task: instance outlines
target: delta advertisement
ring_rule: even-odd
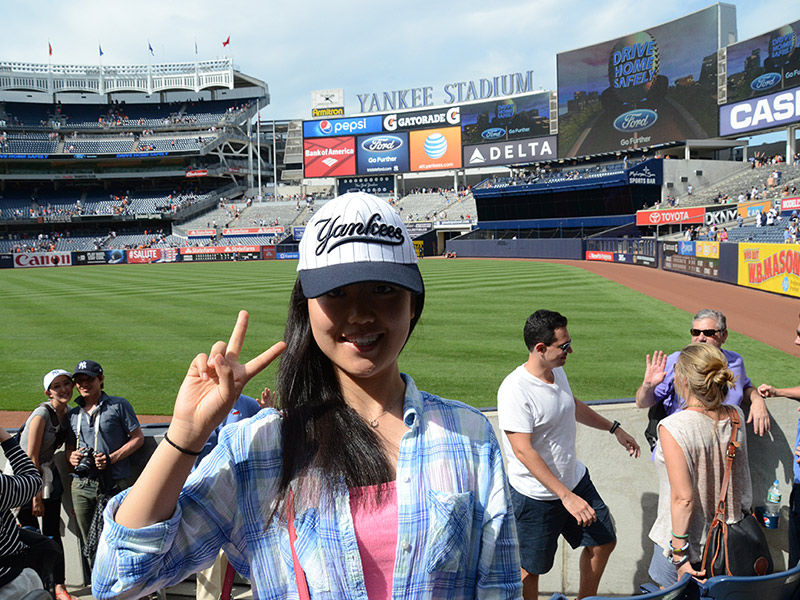
[[[620,38],[557,55],[559,118],[558,150],[561,157],[571,157],[637,149],[677,140],[710,138],[717,135],[717,59],[720,12],[726,7],[715,5],[679,19]],[[729,32],[721,31],[724,40]]]
[[[662,243],[663,269],[714,279],[719,279],[719,242],[697,241],[679,241],[677,242],[666,242]]]
[[[752,98],[760,97],[791,88],[800,86],[800,51],[797,37],[800,32],[800,21],[796,21],[774,30],[738,43],[728,46],[726,51],[727,97],[729,104]]]
[[[800,249],[796,246],[781,244],[763,244],[741,243],[738,246],[739,257],[738,272],[738,284],[743,286],[795,297],[800,297]]]

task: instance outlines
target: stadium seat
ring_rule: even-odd
[[[635,596],[614,596],[613,600],[688,600],[697,598],[697,583],[687,574],[679,581],[671,587]],[[583,600],[611,600],[613,597],[599,596],[590,596]],[[566,596],[557,592],[551,596],[550,600],[567,600]]]
[[[755,599],[770,600],[794,600],[800,597],[800,563],[791,570],[761,576],[750,577],[738,576],[719,576],[708,579],[705,583],[700,585],[700,597],[715,600],[751,600]]]

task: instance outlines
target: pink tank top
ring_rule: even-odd
[[[370,600],[387,600],[391,598],[398,531],[398,512],[396,483],[392,481],[386,485],[380,506],[376,501],[379,485],[350,489],[350,506],[364,575],[367,594]]]

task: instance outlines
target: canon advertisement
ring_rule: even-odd
[[[362,174],[399,173],[409,172],[409,145],[407,133],[389,133],[366,136],[360,136],[356,138],[357,156],[357,173]]]
[[[800,51],[798,47],[797,35],[800,30],[800,20],[756,37],[728,46],[726,53],[727,75],[727,97],[729,104],[778,92],[787,89],[800,86]]]
[[[71,252],[57,252],[35,253],[21,253],[13,255],[14,268],[52,267],[55,266],[72,266],[72,256]]]
[[[613,40],[557,55],[557,66],[559,113],[559,154],[568,157],[637,149],[672,141],[715,137],[718,129],[716,100],[718,35],[727,40],[729,32],[735,36],[735,7],[718,4],[671,22]]]

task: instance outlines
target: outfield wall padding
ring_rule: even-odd
[[[733,284],[738,284],[738,243],[721,243],[719,250],[719,272],[718,274],[719,280]]]
[[[584,258],[583,253],[583,241],[579,239],[505,239],[501,240],[447,240],[447,252],[454,252],[460,257],[501,258],[552,258],[580,260]]]

